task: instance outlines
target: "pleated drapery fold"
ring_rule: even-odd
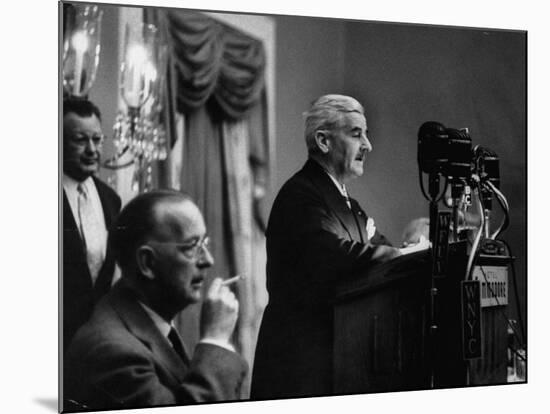
[[[237,274],[245,275],[245,280],[231,286],[240,303],[239,318],[234,338],[235,345],[251,366],[260,319],[267,300],[265,288],[265,218],[261,205],[269,175],[269,141],[265,79],[266,58],[262,42],[205,14],[188,10],[150,8],[145,14],[146,21],[154,23],[160,28],[169,51],[164,98],[164,123],[170,143],[169,158],[159,165],[158,184],[182,190],[191,195],[203,213],[211,241],[214,264],[208,273],[213,277],[230,277]],[[199,339],[200,306],[190,306],[178,316],[177,323],[186,344],[193,348]],[[241,398],[248,398],[249,377],[243,388]]]
[[[177,107],[179,112],[187,113],[200,107],[211,97],[217,102],[226,117],[233,119],[241,119],[253,105],[259,101],[264,86],[265,52],[261,42],[234,29],[204,14],[181,10],[166,10],[169,39],[172,46],[173,67],[176,73],[177,83]]]

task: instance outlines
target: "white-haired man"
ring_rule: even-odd
[[[336,285],[347,276],[376,262],[388,260],[399,255],[399,250],[390,246],[389,242],[375,230],[373,223],[355,200],[349,197],[346,190],[346,182],[363,174],[365,160],[372,147],[367,135],[367,124],[362,105],[352,97],[340,95],[325,95],[316,100],[305,115],[305,138],[308,151],[308,159],[303,168],[284,184],[273,205],[267,231],[267,287],[270,299],[263,316],[256,350],[252,380],[251,398],[258,399],[328,395],[332,393],[332,334],[333,322],[331,301]]]

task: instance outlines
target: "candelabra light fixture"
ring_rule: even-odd
[[[65,27],[63,47],[63,86],[65,95],[76,97],[86,97],[95,79],[96,74],[99,61],[102,12],[97,5],[79,5],[75,4],[70,6],[67,10],[65,18]]]
[[[162,108],[162,89],[166,64],[166,46],[160,41],[157,28],[151,24],[140,23],[126,26],[123,49],[122,60],[120,67],[120,93],[125,107],[117,115],[113,128],[114,136],[115,155],[105,163],[105,167],[116,170],[133,166],[132,191],[146,192],[152,188],[152,165],[154,161],[166,159],[167,155],[165,131],[160,120],[160,116]]]

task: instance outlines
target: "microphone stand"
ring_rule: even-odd
[[[438,218],[438,202],[437,198],[439,193],[440,179],[438,173],[429,173],[430,216],[429,237],[431,244],[432,273],[431,278],[431,284],[429,296],[430,304],[429,332],[428,333],[430,353],[431,357],[428,359],[429,363],[430,388],[435,388],[435,361],[437,324],[436,311],[436,301],[437,291],[435,279],[433,272],[435,267],[436,255],[434,249],[436,238],[436,230]]]
[[[458,240],[458,209],[460,201],[462,191],[463,187],[461,181],[460,183],[457,179],[453,179],[451,186],[452,210],[453,234],[453,240]]]
[[[439,174],[435,173],[429,173],[429,180],[430,214],[430,219],[429,236],[430,242],[434,243],[435,239],[435,233],[437,220],[438,210],[438,201],[437,199],[439,192],[440,183]]]

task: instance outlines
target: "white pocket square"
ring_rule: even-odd
[[[366,228],[367,234],[367,238],[370,240],[374,235],[376,231],[376,228],[373,219],[369,217],[367,220]]]

